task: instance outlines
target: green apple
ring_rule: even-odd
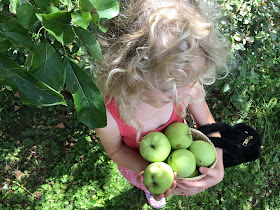
[[[191,144],[193,140],[192,141],[192,136],[191,132],[189,128],[185,123],[180,122],[176,122],[171,124],[164,130],[164,133],[170,142],[172,149],[187,149]]]
[[[167,138],[163,133],[159,132],[151,132],[146,135],[145,135],[140,143],[139,149],[141,156],[145,159],[150,162],[160,162],[165,161],[170,153],[171,149],[171,146]]]
[[[171,153],[167,160],[168,165],[170,165],[173,171],[176,172],[179,177],[183,177],[185,178],[191,176],[194,172],[196,168],[196,163],[194,155],[189,151],[186,149],[179,149],[172,152]]]
[[[167,164],[163,162],[156,162],[152,163],[145,169],[143,177],[144,179],[144,184],[150,192],[150,193],[155,194],[161,194],[166,192],[166,190],[170,188],[174,179],[174,176],[172,168]]]
[[[197,140],[193,142],[189,148],[189,149],[193,154],[195,157],[196,161],[196,165],[200,167],[200,166],[207,167],[214,163],[214,162],[216,158],[216,153],[214,147],[209,143],[205,141],[201,140]]]
[[[189,176],[185,178],[192,178],[200,175],[200,173],[197,168],[196,168],[194,172],[192,172],[194,173]]]

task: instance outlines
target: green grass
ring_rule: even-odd
[[[131,186],[119,173],[114,163],[110,160],[94,133],[78,122],[75,115],[75,110],[68,107],[33,108],[26,106],[8,90],[2,89],[1,93],[2,97],[1,106],[1,141],[0,178],[1,187],[6,184],[7,189],[2,189],[0,205],[1,209],[152,209],[147,203],[144,193],[140,190]],[[280,194],[278,190],[279,184],[279,146],[276,142],[277,138],[275,124],[268,119],[275,119],[269,113],[264,118],[268,121],[261,131],[262,136],[267,136],[264,140],[264,147],[261,157],[256,161],[231,168],[225,170],[225,177],[223,181],[214,187],[192,197],[176,196],[168,198],[166,209],[279,209],[280,205],[279,198]],[[15,174],[18,169],[25,174],[19,181]],[[56,128],[54,127],[64,121],[65,129]],[[14,106],[19,106],[20,110],[14,111]],[[42,199],[35,198],[34,194],[40,197]]]
[[[94,131],[88,129],[78,121],[71,97],[64,91],[68,107],[60,106],[44,108],[27,107],[6,87],[1,87],[0,92],[0,209],[128,209],[152,209],[147,203],[143,192],[129,184],[119,173],[115,163],[111,161],[96,137]],[[223,181],[217,185],[203,192],[191,197],[175,196],[168,198],[165,209],[280,209],[280,196],[279,187],[280,171],[279,167],[280,103],[280,74],[279,70],[280,62],[279,10],[280,6],[276,1],[267,1],[218,0],[224,9],[228,19],[222,22],[221,31],[232,39],[232,54],[235,59],[229,64],[231,72],[225,79],[217,81],[213,86],[209,87],[207,100],[214,116],[217,121],[233,125],[239,122],[243,122],[256,128],[263,138],[263,144],[261,156],[258,160],[231,168],[225,170],[225,176]],[[17,170],[26,175],[17,180]],[[66,128],[56,128],[62,121]]]

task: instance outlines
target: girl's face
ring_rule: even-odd
[[[155,91],[148,91],[146,94],[146,98],[145,102],[152,106],[157,108],[161,108],[163,107],[172,101],[172,92],[170,91],[165,92]]]
[[[147,91],[146,96],[145,94],[146,98],[145,102],[157,108],[161,108],[165,106],[167,104],[175,100],[174,92],[175,92],[172,88],[165,85],[164,86],[164,81],[158,81],[156,85],[159,89],[160,90],[154,91]],[[177,84],[176,87],[177,94],[178,98],[186,98],[188,93],[192,92],[191,88],[193,88],[194,84],[194,82],[190,83],[182,84]],[[205,56],[201,55],[200,55],[192,62],[191,67],[193,69],[200,70],[205,68],[206,67],[206,63],[207,61]]]
[[[173,101],[175,101],[175,98],[173,92],[175,92],[171,89],[166,89],[162,88],[156,91],[147,91],[146,96],[146,98],[145,102],[156,108],[161,108]],[[178,96],[179,97],[183,97],[183,94],[189,91],[186,90],[191,87],[189,86],[191,85],[178,85],[176,88]]]

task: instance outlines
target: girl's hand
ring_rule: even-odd
[[[172,192],[176,187],[177,182],[174,180],[171,187],[169,189],[168,188],[164,194],[152,194],[153,198],[158,201],[162,199],[162,198],[166,198],[170,196],[172,193]],[[144,181],[144,176],[143,178],[144,171],[142,171],[138,174],[137,179],[137,180],[139,183],[143,183]],[[174,178],[175,178],[177,174],[175,172],[174,174]]]
[[[200,180],[196,181],[191,181],[181,180],[177,182],[176,189],[181,192],[183,193],[183,195],[189,196],[194,195],[205,190],[206,189],[211,187],[217,184],[223,180],[224,174],[224,170],[221,153],[222,153],[221,149],[217,148],[218,157],[216,166],[212,169],[211,169],[204,167],[200,167],[199,170],[201,173],[206,175],[205,177]]]

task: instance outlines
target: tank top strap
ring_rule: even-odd
[[[119,128],[121,136],[123,137],[123,140],[126,144],[128,146],[132,149],[136,151],[140,150],[139,149],[139,145],[140,144],[136,142],[137,135],[137,131],[134,127],[127,125],[125,121],[121,119],[118,106],[113,98],[108,104],[107,102],[106,106],[107,110],[109,111],[115,120]],[[180,118],[174,109],[171,117],[167,123],[154,130],[147,132],[141,132],[139,142],[140,142],[144,135],[145,135],[150,132],[155,131],[163,132],[166,127],[170,124],[174,122],[183,122],[184,120]]]
[[[127,125],[125,121],[121,119],[118,106],[113,98],[112,98],[109,103],[108,103],[105,105],[107,109],[111,114],[115,120],[119,128],[121,136],[125,136],[130,135],[134,133],[135,133],[135,128],[131,127],[132,126]]]

